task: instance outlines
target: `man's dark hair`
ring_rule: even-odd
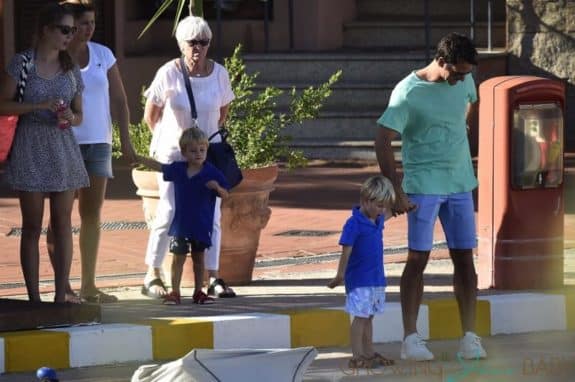
[[[63,1],[59,3],[74,15],[74,19],[78,19],[82,17],[84,13],[91,12],[97,13],[93,4],[89,1],[78,1],[80,0],[73,1],[69,0],[67,1]]]
[[[477,52],[474,44],[467,36],[457,33],[449,33],[440,40],[437,46],[437,50],[435,55],[435,59],[442,57],[446,63],[453,64],[457,64],[462,61],[466,62],[473,65],[477,65]]]

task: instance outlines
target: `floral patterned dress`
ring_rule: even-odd
[[[56,114],[47,109],[20,115],[10,154],[6,164],[5,172],[6,180],[15,190],[33,192],[58,192],[85,187],[89,186],[89,180],[82,158],[79,147],[71,128],[59,129]],[[49,79],[39,76],[34,65],[34,53],[31,49],[14,56],[7,69],[8,74],[18,81],[23,63],[23,53],[32,58],[23,98],[24,102],[37,103],[59,98],[68,106],[76,94],[81,93],[84,87],[79,69],[75,67],[72,71],[58,73]]]

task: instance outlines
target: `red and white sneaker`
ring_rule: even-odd
[[[193,303],[198,304],[211,304],[215,302],[216,301],[212,298],[206,295],[203,291],[200,290],[193,294]]]
[[[181,303],[181,297],[179,293],[173,291],[163,297],[163,304],[166,305],[180,305]]]

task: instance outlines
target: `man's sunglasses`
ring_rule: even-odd
[[[54,28],[56,28],[60,30],[60,31],[63,35],[67,35],[76,33],[77,29],[77,27],[76,26],[60,25],[54,25]]]
[[[198,40],[194,39],[193,40],[189,40],[188,39],[187,44],[191,47],[199,45],[203,47],[209,45],[210,41],[209,39],[202,40]]]
[[[473,71],[461,72],[460,72],[454,69],[450,69],[453,68],[454,68],[454,66],[450,64],[450,68],[449,70],[452,76],[458,78],[464,78],[466,75],[471,73]]]

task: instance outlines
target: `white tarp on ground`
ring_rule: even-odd
[[[255,381],[292,382],[302,381],[305,372],[317,355],[317,350],[311,346],[292,349],[231,350],[195,349],[178,360],[161,365],[144,365],[138,368],[132,377],[131,382],[232,382]]]

